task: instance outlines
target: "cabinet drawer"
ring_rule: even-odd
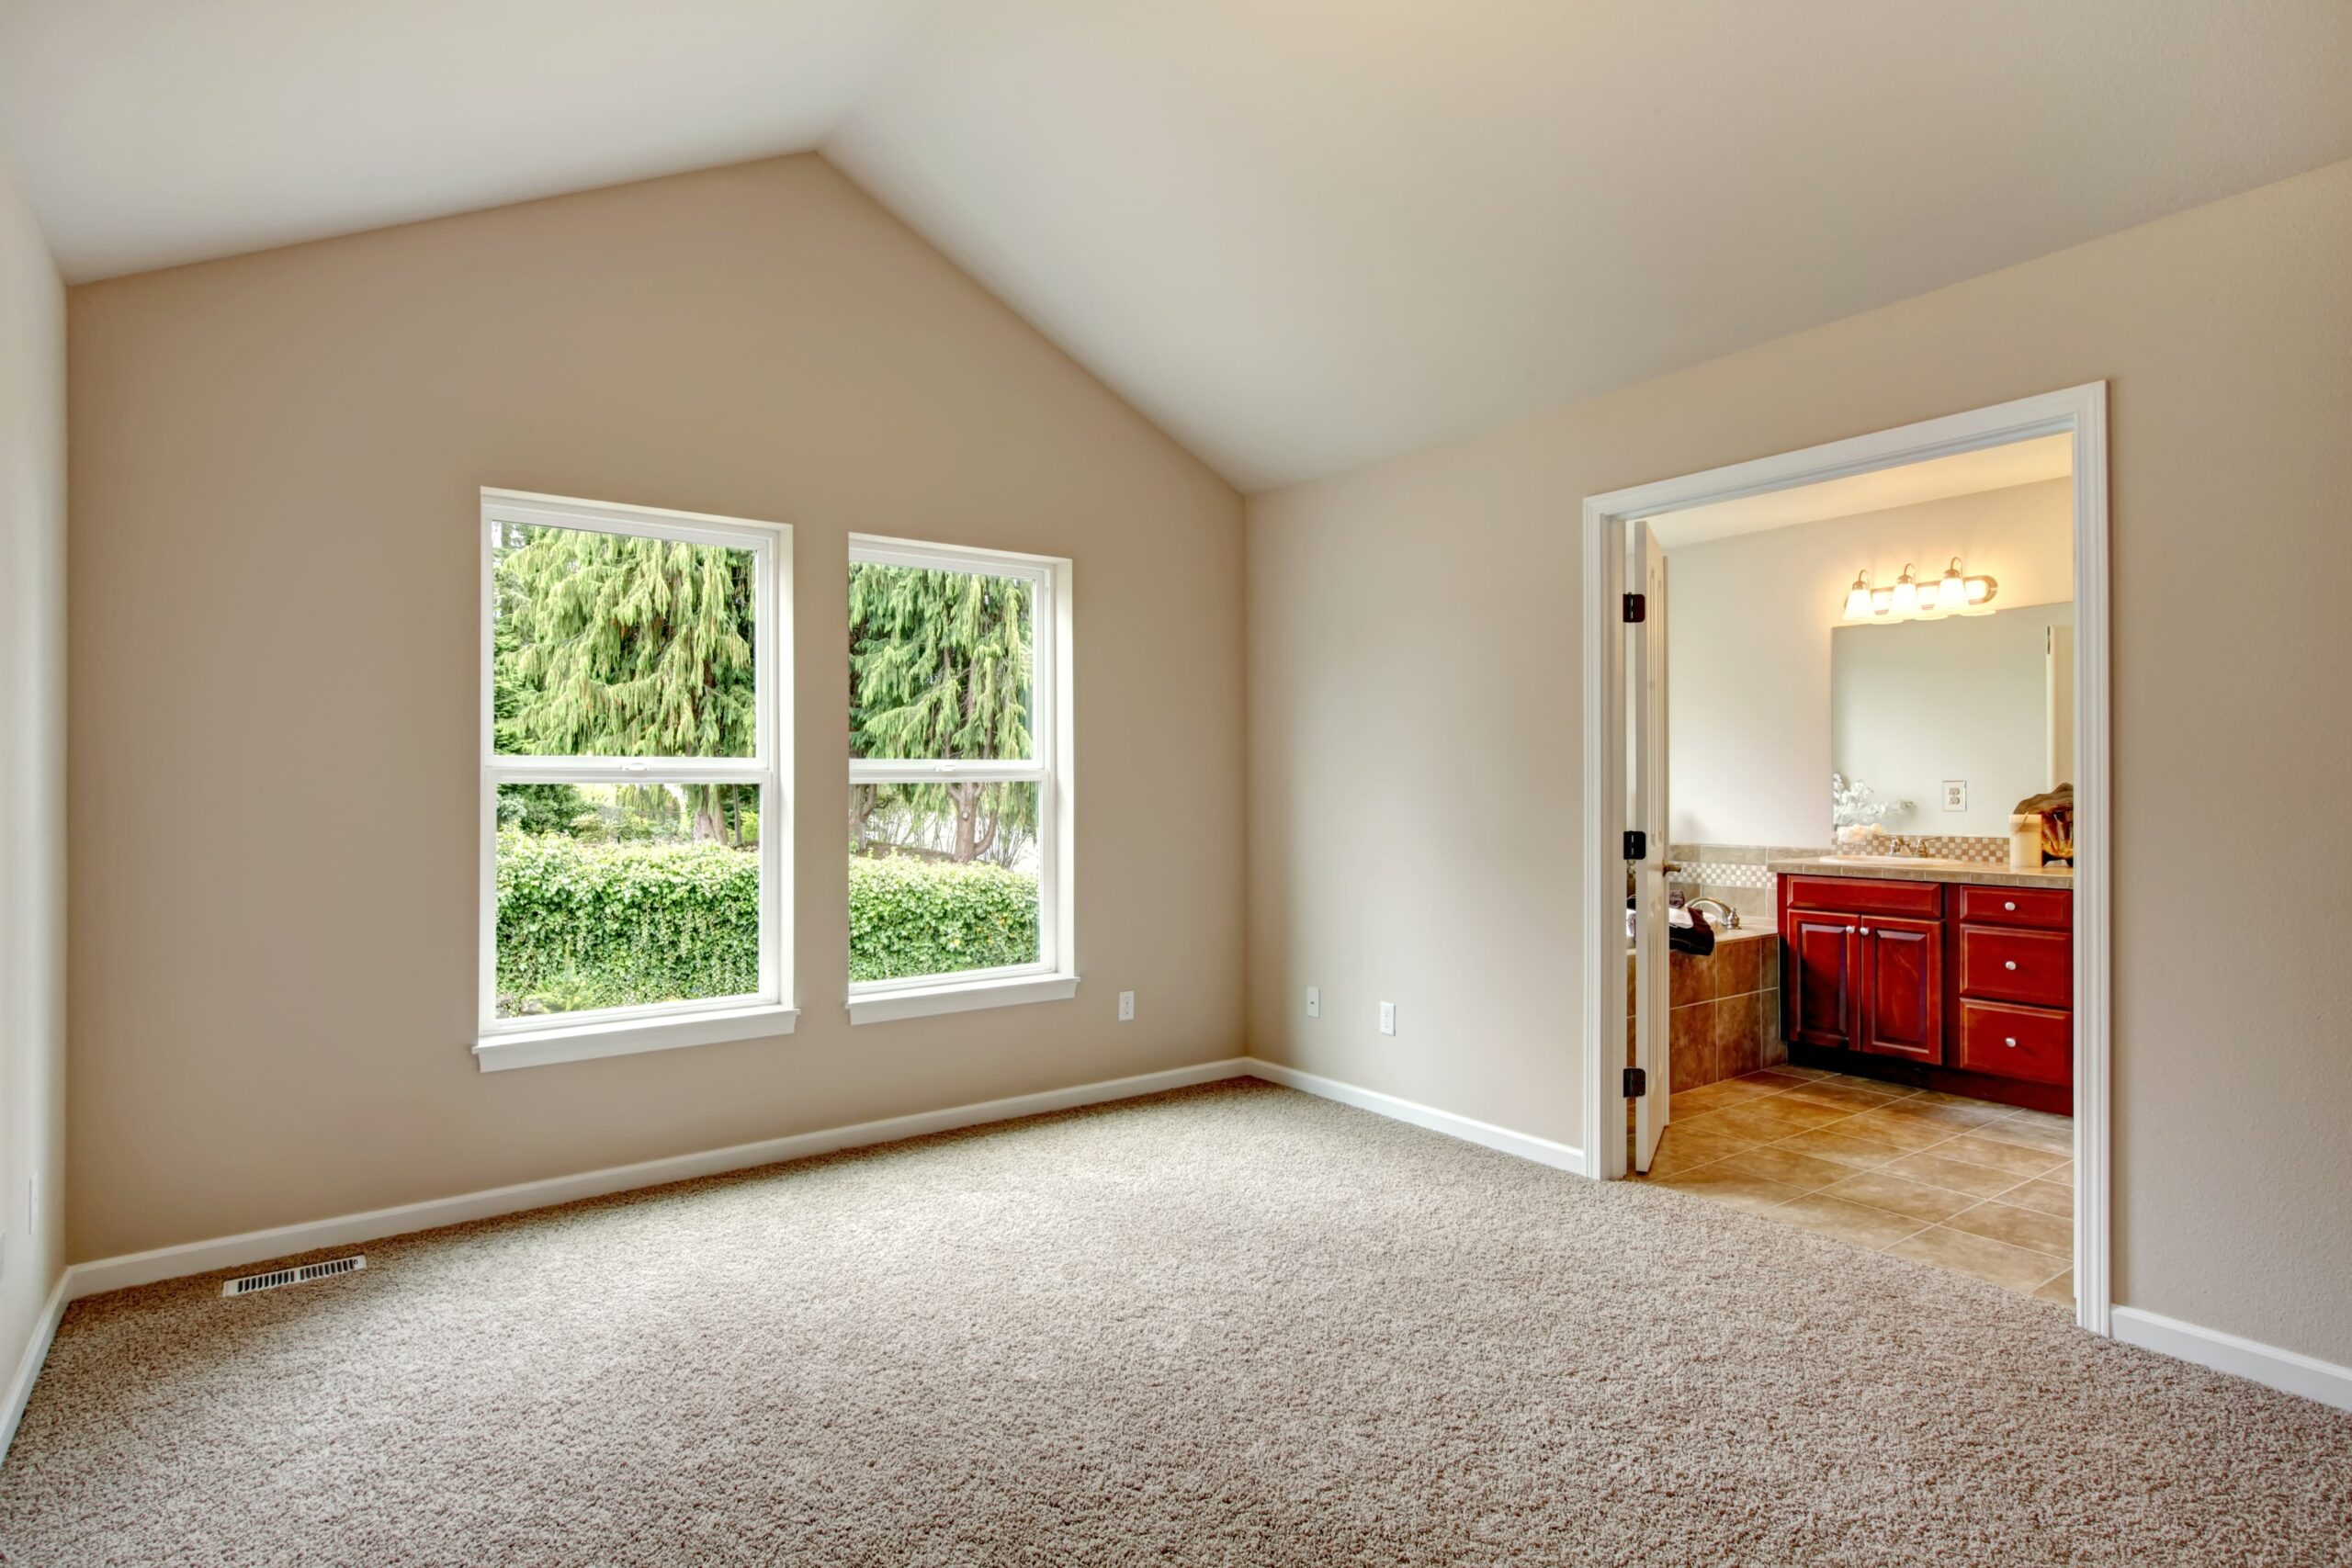
[[[1941,884],[1871,879],[1792,875],[1787,877],[1787,902],[1791,907],[1857,914],[1879,914],[1934,919],[1941,913],[1942,887]]]
[[[2072,931],[2072,893],[2062,889],[1964,886],[1958,888],[1960,918],[1963,922],[2063,931]]]
[[[2073,1035],[2072,1012],[1965,1001],[1961,1004],[1957,1066],[1963,1070],[2052,1084],[2071,1084]]]
[[[1962,998],[2018,1002],[2039,1007],[2066,1009],[2072,1007],[2072,943],[2070,935],[1967,925],[1960,927],[1958,990]]]

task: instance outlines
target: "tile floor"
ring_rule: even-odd
[[[2041,1299],[2072,1303],[2072,1123],[2070,1118],[1784,1065],[1702,1086],[1672,1097],[1669,1123],[1646,1179],[1667,1188],[1728,1203],[1869,1247],[1952,1269]]]

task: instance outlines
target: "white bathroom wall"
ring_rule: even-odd
[[[2049,784],[2050,630],[2074,624],[2072,604],[2013,607],[1992,615],[1895,624],[1839,626],[1832,633],[1832,763],[1838,773],[1872,785],[1880,801],[1909,804],[1882,819],[1891,832],[1940,835],[2005,835],[2014,806]],[[1962,783],[1966,806],[1955,811],[1942,799],[1944,783]]]
[[[1711,541],[1669,550],[1668,631],[1672,839],[1677,843],[1809,846],[1829,842],[1832,755],[1831,630],[1840,624],[1846,592],[1858,570],[1868,570],[1872,583],[1891,583],[1907,561],[1920,576],[1937,575],[1955,554],[1968,572],[1996,577],[2003,605],[2072,601],[2071,480],[2062,479]],[[1933,810],[1908,830],[1937,833],[2006,832],[2007,800],[1998,829],[1961,828]]]

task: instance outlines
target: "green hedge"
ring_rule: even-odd
[[[757,856],[714,843],[594,843],[558,834],[532,835],[509,830],[499,834],[497,977],[502,1013],[555,1011],[755,993],[759,989]]]
[[[850,978],[854,981],[887,979],[1036,962],[1038,957],[1037,877],[986,863],[956,863],[907,857],[854,858],[849,864]]]
[[[752,993],[758,988],[758,883],[756,856],[713,843],[600,843],[507,830],[499,837],[497,976],[502,1014],[548,1012]],[[1033,962],[1038,955],[1036,877],[987,863],[959,864],[903,857],[852,860],[847,866],[852,980],[874,980]]]

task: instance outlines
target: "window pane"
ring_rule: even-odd
[[[882,760],[1032,760],[1033,585],[1023,579],[853,561],[849,569],[851,756]]]
[[[852,785],[849,854],[850,979],[856,983],[1035,964],[1041,960],[1038,919],[1038,784],[1000,784]]]
[[[503,1019],[607,1008],[757,995],[760,985],[760,788],[754,785],[552,784],[499,785],[496,863],[496,1013]]]
[[[500,754],[749,758],[755,755],[754,623],[756,554],[750,549],[548,526],[500,524],[493,537],[493,748]]]

